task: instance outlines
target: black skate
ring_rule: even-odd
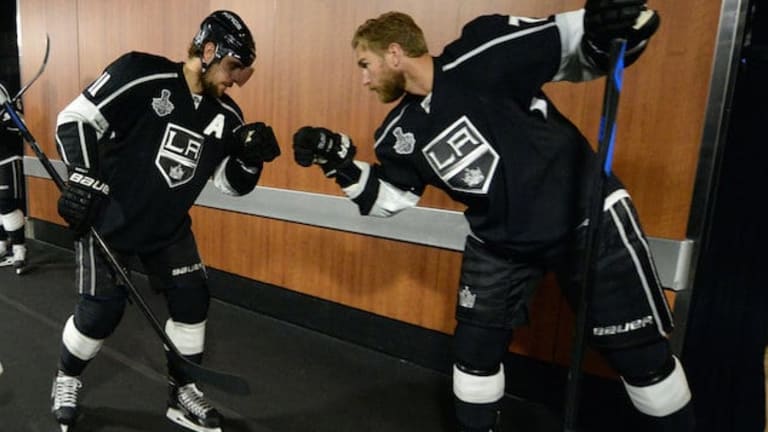
[[[57,422],[60,424],[62,432],[66,432],[70,426],[74,425],[77,419],[78,409],[78,395],[79,391],[82,387],[82,383],[78,377],[65,375],[62,371],[58,371],[57,375],[54,379],[51,393],[52,405],[51,410]]]
[[[221,432],[221,416],[217,410],[205,399],[202,392],[192,383],[182,386],[178,386],[172,379],[169,383],[169,396],[167,413],[166,414],[167,418],[181,426],[197,432]]]

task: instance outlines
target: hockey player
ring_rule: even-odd
[[[23,141],[8,113],[3,112],[0,121],[0,267],[7,266],[13,266],[17,274],[22,274],[26,262],[25,215],[23,210],[24,190],[23,159]],[[11,99],[5,87],[0,82],[0,91],[4,92],[7,100]]]
[[[78,236],[75,246],[79,299],[74,314],[65,323],[59,364],[52,391],[52,410],[57,421],[64,426],[75,424],[81,383],[80,375],[118,325],[126,306],[127,294],[88,233],[92,225],[122,260],[137,257],[143,266],[153,287],[165,295],[170,317],[164,326],[167,334],[184,356],[198,363],[202,360],[209,299],[206,271],[197,251],[188,211],[209,179],[227,195],[246,195],[256,186],[264,164],[281,154],[272,128],[263,123],[244,123],[242,111],[226,92],[233,84],[244,85],[251,75],[256,54],[253,36],[242,19],[234,12],[219,10],[205,17],[189,48],[187,61],[177,63],[158,56],[133,51],[120,57],[58,115],[56,135],[57,147],[70,173],[58,203],[58,211]],[[221,415],[205,398],[191,378],[180,371],[173,356],[167,356],[169,379],[168,419],[194,431],[220,431]]]
[[[627,65],[636,60],[659,25],[659,17],[640,0],[587,0],[585,9],[557,14],[543,19],[496,15],[480,16],[464,26],[461,36],[436,57],[429,55],[423,32],[407,14],[391,12],[365,22],[355,32],[352,43],[365,85],[385,103],[399,101],[375,132],[376,165],[354,160],[356,149],[348,136],[320,127],[302,126],[293,137],[294,158],[300,166],[319,165],[327,177],[332,177],[364,215],[388,217],[417,204],[427,184],[439,188],[464,205],[471,232],[466,240],[458,291],[454,345],[453,389],[458,430],[465,432],[498,431],[505,378],[502,361],[516,328],[528,322],[528,301],[545,272],[554,271],[568,299],[576,299],[580,284],[589,188],[596,171],[596,156],[580,131],[556,109],[540,88],[549,81],[584,81],[606,74],[609,42],[618,36],[628,39]],[[646,431],[689,431],[692,427],[691,397],[682,365],[672,353],[667,338],[673,323],[631,199],[617,178],[611,177],[604,201],[604,214],[600,228],[600,251],[588,330],[590,342],[619,373],[631,401],[647,421]]]

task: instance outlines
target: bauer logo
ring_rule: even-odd
[[[204,139],[202,135],[173,124],[168,124],[159,150],[156,159],[155,163],[168,184],[172,188],[178,187],[190,181],[194,176],[200,156],[202,152]]]
[[[602,327],[593,327],[593,334],[596,336],[606,336],[626,333],[641,329],[648,326],[652,325],[654,321],[651,315],[621,324]]]
[[[498,164],[499,157],[496,152],[466,116],[463,116],[442,132],[425,147],[422,151],[433,170],[452,190],[476,194],[486,194]]]

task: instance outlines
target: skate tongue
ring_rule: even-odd
[[[61,432],[67,432],[69,427],[70,426],[61,424],[60,426],[61,430]]]

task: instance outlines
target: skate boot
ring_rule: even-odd
[[[22,244],[12,245],[13,257],[13,266],[17,274],[22,274],[26,267],[26,255],[27,249],[25,245]]]
[[[0,267],[9,266],[13,264],[13,256],[12,256],[9,242],[5,241],[0,241]]]
[[[217,410],[205,399],[202,393],[193,382],[179,387],[172,379],[169,383],[169,396],[167,413],[166,414],[167,418],[181,426],[197,432],[220,432],[221,416]]]
[[[61,425],[61,430],[65,431],[76,422],[77,416],[78,393],[82,387],[82,383],[78,377],[70,376],[66,375],[62,372],[58,370],[57,375],[54,379],[51,393],[52,405],[51,409],[57,422]]]

